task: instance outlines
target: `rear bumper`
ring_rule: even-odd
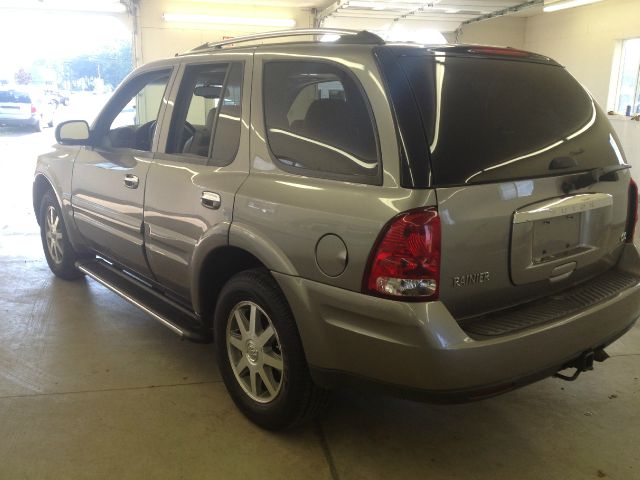
[[[369,296],[294,277],[273,273],[288,299],[296,318],[307,357],[316,381],[331,388],[349,383],[374,384],[419,395],[434,400],[463,400],[496,394],[548,376],[585,351],[605,346],[615,340],[632,326],[640,314],[640,282],[603,302],[559,320],[503,336],[480,340],[470,338],[441,302],[419,303],[403,303]],[[640,258],[634,246],[626,246],[619,268],[640,277]]]
[[[34,126],[38,121],[37,117],[35,117],[24,115],[8,116],[4,115],[0,115],[0,124],[10,126]]]

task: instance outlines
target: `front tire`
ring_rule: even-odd
[[[328,400],[328,392],[318,387],[312,382],[294,318],[284,296],[267,270],[257,269],[241,272],[230,279],[220,294],[214,315],[214,329],[218,363],[226,386],[236,405],[248,418],[261,427],[271,430],[279,430],[293,427],[314,417],[322,410]]]
[[[69,241],[68,236],[61,209],[55,197],[51,191],[47,191],[43,196],[40,207],[40,217],[41,238],[46,259],[50,269],[56,276],[66,280],[74,280],[84,275],[75,267],[75,263],[78,258]]]

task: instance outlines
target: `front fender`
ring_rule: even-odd
[[[40,199],[46,187],[52,190],[62,210],[71,244],[76,251],[80,252],[86,249],[83,238],[77,230],[75,225],[71,200],[72,194],[72,187],[73,165],[80,148],[76,147],[54,145],[54,150],[39,156],[34,176],[33,191],[33,209],[38,219]]]

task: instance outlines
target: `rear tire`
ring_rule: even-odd
[[[37,121],[33,126],[34,131],[37,132],[42,132],[43,128],[43,121],[42,117],[39,117]]]
[[[238,273],[227,282],[219,296],[214,317],[214,331],[218,363],[225,385],[238,408],[252,421],[264,429],[279,430],[293,427],[311,419],[322,411],[328,400],[328,391],[318,387],[312,381],[295,321],[285,297],[272,277],[266,270],[256,269]]]
[[[83,273],[74,266],[78,258],[68,239],[68,235],[61,209],[54,195],[51,191],[47,191],[43,196],[41,201],[39,213],[42,244],[46,260],[52,272],[57,276],[65,280],[74,280],[82,277]]]

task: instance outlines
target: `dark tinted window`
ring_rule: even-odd
[[[499,59],[420,56],[402,56],[399,61],[407,76],[421,112],[425,136],[431,153],[432,180],[435,185],[449,185],[534,177],[560,173],[549,169],[552,159],[560,157],[572,157],[576,166],[562,169],[561,173],[618,163],[621,159],[607,120],[583,88],[562,67],[547,64]]]
[[[265,63],[263,92],[265,119],[269,145],[276,158],[286,169],[308,175],[335,178],[349,177],[351,181],[374,183],[379,173],[377,143],[370,111],[363,93],[354,80],[348,73],[335,65],[317,62],[278,62]]]
[[[5,103],[31,103],[30,97],[27,93],[11,90],[6,91],[0,91],[0,102]]]

